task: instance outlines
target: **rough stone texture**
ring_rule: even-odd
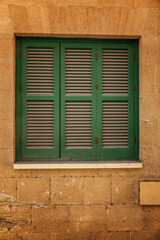
[[[139,207],[139,181],[160,181],[160,60],[160,0],[35,0],[0,0],[0,7],[0,240],[70,240],[111,240],[160,240],[160,234],[160,217],[159,207]],[[32,36],[102,38],[139,38],[139,84],[140,140],[140,159],[143,163],[143,169],[131,169],[53,170],[13,170],[13,163],[15,159],[15,35],[26,36]]]
[[[83,194],[83,182],[82,178],[79,178],[74,177],[70,178],[53,178],[51,181],[51,203],[54,204],[82,204],[83,198],[82,200]]]
[[[153,207],[149,206],[151,207],[144,206],[144,229],[147,230],[159,230],[160,228],[160,206],[151,206]]]
[[[157,232],[153,231],[149,232],[143,231],[139,232],[132,232],[131,235],[131,240],[138,240],[136,239],[145,240],[159,240],[160,238],[160,231],[155,231]]]
[[[105,231],[106,227],[107,219],[106,211],[106,207],[105,206],[97,205],[98,206],[93,205],[85,206],[87,205],[82,205],[80,206],[71,206],[70,209],[70,230],[74,232],[87,232],[89,231],[94,232]]]
[[[138,180],[134,178],[129,178],[117,177],[113,177],[112,180],[112,203],[115,204],[119,204],[130,203],[130,204],[134,203],[138,203]]]
[[[142,230],[143,228],[143,208],[138,206],[130,205],[113,205],[115,206],[110,206],[108,207],[107,216],[107,229],[110,231],[125,231]]]
[[[53,206],[55,207],[41,208],[33,208],[32,211],[32,231],[36,233],[50,233],[63,232],[67,232],[68,230],[69,225],[68,218],[69,216],[68,207],[64,206]]]
[[[17,200],[20,201],[29,203],[46,205],[49,204],[49,179],[27,178],[21,178],[23,179],[18,179],[17,184]]]
[[[110,178],[100,177],[93,177],[91,178],[84,178],[84,203],[87,204],[102,204],[109,203],[110,201]]]

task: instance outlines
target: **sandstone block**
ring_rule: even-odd
[[[67,8],[62,6],[63,7],[48,6],[48,11],[49,19],[50,29],[52,34],[58,33],[61,34],[69,34],[69,30],[68,17],[68,12]]]
[[[1,177],[26,177],[31,176],[31,171],[29,170],[15,170],[14,171],[13,166],[15,155],[15,149],[11,150],[13,149],[4,149],[2,150],[1,148],[0,153],[0,173]]]
[[[22,5],[15,5],[11,4],[13,5],[9,5],[9,12],[11,20],[13,24],[14,32],[19,33],[31,33],[31,28],[28,16],[28,14],[26,6]]]
[[[131,232],[131,240],[159,240],[160,238],[160,231],[150,231],[152,232],[148,231],[149,232],[145,231],[141,231],[139,232]]]
[[[138,180],[135,178],[127,177],[129,178],[123,177],[112,177],[112,202],[113,204],[117,203],[122,204],[127,203],[125,204],[134,203],[138,203]]]
[[[2,34],[11,34],[13,33],[13,29],[12,24],[10,20],[8,6],[5,4],[1,4],[0,7],[0,32]]]
[[[17,184],[17,200],[20,201],[35,204],[40,204],[45,205],[49,204],[49,179],[41,178],[21,178],[23,179],[18,179]]]
[[[143,62],[142,67],[142,77],[143,75],[141,86],[140,92],[141,90],[142,94],[145,93],[154,93],[155,91],[156,75],[155,76],[156,70],[155,65],[151,64],[144,64]]]
[[[158,120],[154,120],[146,119],[147,120],[140,121],[140,146],[146,148],[152,148],[157,147],[158,143]]]
[[[138,206],[132,205],[114,205],[112,206],[108,206],[107,217],[107,227],[108,231],[133,231],[142,230],[143,228],[143,208]]]
[[[106,217],[106,207],[102,205],[97,206],[95,205],[91,205],[85,206],[87,205],[82,205],[80,206],[71,206],[70,209],[70,231],[77,232],[94,232],[105,231],[106,227],[107,220]]]
[[[106,177],[93,177],[89,178],[87,177],[85,178],[84,179],[84,203],[87,204],[105,203],[109,203],[110,201],[110,178]]]
[[[56,240],[94,240],[92,233],[58,233],[60,234],[56,234]]]
[[[33,33],[48,33],[52,32],[50,30],[49,18],[48,13],[48,8],[44,6],[40,5],[29,5],[27,8],[32,30]]]
[[[68,207],[64,206],[55,206],[57,207],[39,208],[33,208],[32,219],[32,232],[39,233],[50,233],[63,232],[67,232],[68,230],[68,218],[69,216],[68,211]]]
[[[159,206],[155,206],[147,207],[149,206],[144,206],[144,228],[146,231],[153,230],[151,231],[156,230],[160,230],[160,208]]]
[[[160,182],[140,182],[140,205],[160,205]]]
[[[0,200],[15,200],[16,198],[16,179],[12,178],[0,178]]]
[[[21,233],[25,231],[30,231],[31,213],[31,207],[29,206],[20,206],[12,205],[12,203],[8,204],[2,205],[0,207],[1,225],[0,227],[2,235],[3,233],[3,232],[12,234],[20,232]]]
[[[87,12],[86,8],[82,7],[69,7],[67,8],[68,10],[68,18],[69,30],[70,34],[76,34],[74,33],[81,34],[87,34],[88,29],[88,25],[87,23],[88,19],[87,16]]]
[[[82,178],[74,177],[70,177],[72,178],[53,178],[51,181],[51,203],[54,204],[82,204],[83,188],[83,183]]]

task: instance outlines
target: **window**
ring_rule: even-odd
[[[69,160],[127,160],[138,159],[138,42],[135,40],[107,40],[38,38],[17,38],[16,57],[16,161],[37,160],[52,160],[56,159]]]

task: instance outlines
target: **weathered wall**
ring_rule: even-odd
[[[85,239],[104,240],[108,239],[117,240],[160,240],[160,206],[143,207],[139,205],[139,182],[143,180],[160,180],[160,0],[0,0],[0,239],[47,240],[67,240],[71,239],[80,240]],[[15,153],[15,34],[21,36],[62,36],[113,38],[132,38],[139,37],[139,56],[140,60],[139,69],[139,75],[140,97],[139,101],[140,111],[140,158],[144,164],[142,169],[124,169],[76,170],[13,170],[13,165]]]

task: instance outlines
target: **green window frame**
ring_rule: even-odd
[[[36,38],[27,38],[16,38],[16,161],[38,161],[59,160],[70,161],[129,160],[139,160],[139,106],[138,53],[138,40],[86,39]],[[51,91],[51,81],[48,76],[52,75],[52,65],[54,70],[53,80],[54,90],[52,95]],[[127,75],[128,82],[123,80],[119,83],[119,78],[125,74]],[[106,73],[112,78],[105,86]],[[49,51],[53,49],[54,53],[54,59]],[[32,77],[39,79],[32,82]],[[48,77],[43,80],[43,74]],[[32,146],[38,142],[38,147]],[[30,71],[32,76],[29,81]],[[34,93],[36,88],[39,93]],[[77,93],[72,95],[72,90]],[[43,57],[37,60],[37,56]],[[117,83],[116,88],[113,84]]]

